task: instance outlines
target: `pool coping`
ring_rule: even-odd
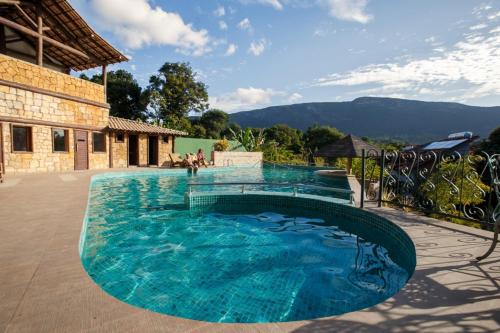
[[[488,332],[500,331],[498,300],[500,296],[500,271],[498,264],[500,257],[498,250],[484,263],[478,264],[472,259],[486,250],[490,243],[492,233],[387,208],[369,208],[368,210],[387,218],[401,227],[415,242],[417,253],[417,268],[408,285],[399,293],[385,302],[371,308],[334,317],[298,322],[263,324],[214,324],[183,319],[154,313],[125,304],[104,293],[87,275],[80,262],[78,248],[84,214],[87,206],[90,179],[93,175],[110,172],[106,170],[72,173],[65,173],[9,177],[0,187],[0,228],[0,293],[3,297],[0,306],[0,332],[77,332],[81,331],[104,332],[142,331],[175,332],[327,332],[335,330],[349,332],[367,331],[372,332],[399,332],[407,330],[434,331],[467,331],[473,328]],[[30,202],[29,209],[23,203]]]

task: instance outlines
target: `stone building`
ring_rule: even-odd
[[[44,172],[110,168],[134,166],[162,166],[168,159],[168,153],[173,152],[175,136],[185,133],[109,116],[109,106],[106,102],[106,65],[128,60],[124,56],[93,31],[66,0],[41,0],[36,2],[30,1],[0,1],[0,164],[2,172],[9,174],[32,172]],[[69,75],[71,71],[80,71],[102,66],[104,85],[100,85]]]

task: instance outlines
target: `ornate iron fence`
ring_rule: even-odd
[[[476,222],[491,230],[495,222],[495,212],[498,208],[500,200],[499,177],[500,155],[491,156],[485,153],[464,156],[458,152],[417,151],[405,151],[401,152],[383,152],[383,172],[380,201],[448,217]]]
[[[496,244],[500,227],[500,154],[489,155],[484,153],[462,155],[459,151],[414,151],[388,152],[382,151],[380,155],[373,152],[363,152],[361,208],[365,201],[376,201],[380,207],[385,203],[396,206],[409,208],[429,214],[455,219],[479,223],[483,228],[495,231],[494,241],[490,250],[484,256],[477,258],[481,260],[490,255]],[[379,176],[378,182],[374,179]]]

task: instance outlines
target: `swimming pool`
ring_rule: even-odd
[[[234,197],[232,203],[201,212],[189,211],[184,204],[184,196],[188,182],[294,182],[348,188],[347,179],[326,179],[315,176],[312,169],[250,169],[201,170],[197,177],[186,177],[185,172],[171,172],[97,176],[92,182],[85,226],[82,234],[81,255],[84,267],[93,280],[109,294],[129,304],[165,314],[210,322],[282,322],[330,316],[361,309],[381,302],[393,295],[404,285],[412,273],[412,265],[406,265],[389,238],[374,237],[370,229],[356,227],[357,210],[338,205],[339,214],[328,214],[319,209],[295,204],[277,207],[273,204],[283,199],[271,197],[254,202]]]

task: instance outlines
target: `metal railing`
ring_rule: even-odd
[[[256,182],[215,182],[211,183],[188,183],[188,194],[190,197],[193,193],[193,187],[212,186],[216,187],[231,186],[239,186],[242,194],[248,193],[248,187],[253,186],[283,187],[289,188],[293,188],[292,196],[297,197],[302,193],[299,193],[299,189],[306,189],[330,192],[340,194],[344,194],[349,196],[349,200],[350,204],[354,204],[354,191],[344,189],[314,185],[307,184],[293,183],[278,183]],[[288,193],[290,192],[279,191],[278,191],[272,193]]]
[[[494,231],[493,241],[491,247],[484,256],[476,258],[480,260],[485,259],[493,252],[498,241],[500,230],[500,154],[489,154],[485,152],[462,152],[450,150],[424,150],[389,151],[373,152],[362,150],[362,173],[360,206],[362,209],[365,201],[378,202],[379,208],[384,204],[416,210],[434,216],[439,216],[453,220],[459,220],[477,223],[483,228]],[[378,183],[378,195],[374,195],[369,200],[365,200],[364,194],[367,183],[373,184]]]

